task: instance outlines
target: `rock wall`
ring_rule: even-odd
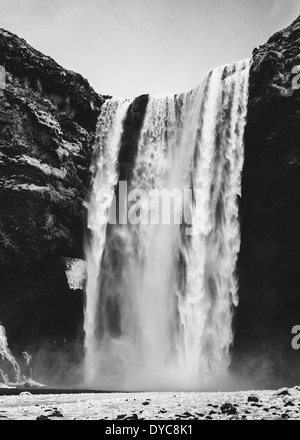
[[[297,89],[296,66],[300,65],[300,16],[293,24],[272,36],[267,43],[254,50],[250,78],[248,117],[245,135],[245,159],[242,186],[242,197],[240,206],[241,220],[241,249],[239,261],[240,285],[240,303],[236,316],[235,330],[236,336],[234,349],[235,357],[235,365],[239,365],[244,377],[250,374],[257,379],[257,383],[271,386],[280,381],[285,384],[299,382],[300,376],[300,352],[292,349],[292,327],[300,323],[300,90]]]
[[[80,75],[62,68],[53,60],[30,47],[24,40],[11,33],[0,29],[0,64],[6,69],[6,84],[0,95],[0,321],[6,328],[10,345],[13,350],[34,350],[47,344],[49,351],[57,347],[61,350],[82,337],[83,309],[82,290],[70,290],[65,273],[65,257],[83,258],[83,241],[86,213],[83,202],[87,195],[90,180],[89,171],[92,143],[97,119],[102,105],[106,97],[97,95],[87,81]]]

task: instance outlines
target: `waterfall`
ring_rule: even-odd
[[[87,296],[84,327],[85,333],[86,359],[86,366],[90,376],[94,375],[93,371],[96,367],[97,359],[97,342],[95,335],[97,312],[99,301],[100,271],[100,267],[102,255],[105,245],[106,237],[106,230],[109,219],[109,209],[113,201],[114,187],[118,181],[117,170],[117,160],[123,121],[129,104],[127,100],[120,101],[112,99],[105,102],[98,123],[96,133],[96,143],[95,160],[92,171],[94,176],[93,187],[88,210],[88,227],[91,231],[91,235],[89,244],[86,248],[86,256],[88,271],[87,283],[86,288]]]
[[[21,353],[23,358],[26,365],[19,364],[9,347],[6,332],[4,326],[0,325],[0,388],[13,388],[17,386],[36,387],[43,387],[44,385],[37,382],[33,380],[32,375],[32,370],[31,366],[32,360],[32,356],[25,351]]]
[[[89,385],[111,389],[201,389],[214,381],[227,371],[230,360],[230,348],[233,340],[232,323],[233,312],[238,303],[235,267],[240,244],[237,197],[241,195],[241,175],[243,163],[243,139],[247,108],[249,60],[213,69],[194,90],[174,96],[149,97],[130,177],[126,182],[119,181],[119,154],[122,147],[122,137],[129,101],[111,100],[105,102],[98,124],[93,166],[93,178],[91,196],[87,205],[89,237],[86,243],[87,271],[85,325],[85,367],[86,381]]]
[[[20,383],[21,379],[21,371],[20,367],[15,358],[11,352],[8,345],[5,328],[1,325],[0,326],[0,357],[3,361],[7,361],[11,366],[13,370],[15,377],[15,381]],[[5,385],[9,385],[9,379],[7,374],[1,369],[0,370],[0,377],[4,383]]]

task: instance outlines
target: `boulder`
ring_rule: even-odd
[[[229,415],[233,415],[237,414],[237,410],[235,406],[230,403],[224,403],[220,408],[222,413],[225,414]]]

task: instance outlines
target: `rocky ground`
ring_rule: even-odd
[[[263,391],[215,392],[210,393],[198,392],[181,392],[177,393],[163,392],[131,393],[75,394],[59,394],[35,395],[25,392],[17,396],[0,396],[0,420],[139,420],[211,420],[215,419],[238,420],[251,420],[260,419],[269,420],[300,419],[300,387],[289,388],[285,388],[275,391],[271,390]]]

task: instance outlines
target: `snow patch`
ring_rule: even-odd
[[[83,288],[84,282],[86,278],[86,263],[85,261],[81,259],[71,258],[65,258],[66,267],[66,271],[65,271],[67,279],[70,289],[75,290],[79,290]]]

